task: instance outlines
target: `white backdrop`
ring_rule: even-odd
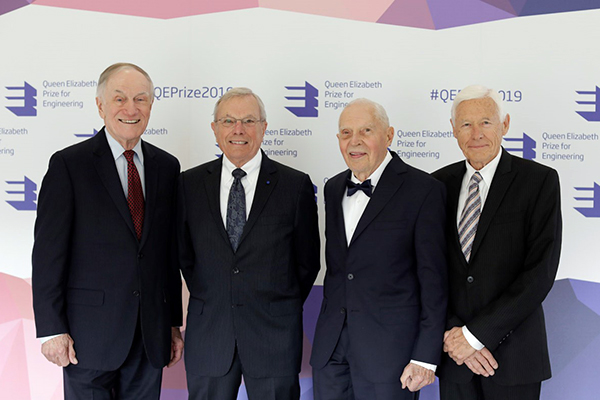
[[[105,66],[122,61],[134,62],[147,70],[155,82],[157,96],[145,139],[175,155],[186,169],[214,158],[219,153],[210,126],[213,106],[222,90],[235,86],[248,86],[261,96],[266,106],[269,134],[263,147],[266,151],[287,151],[288,155],[273,158],[309,173],[318,189],[320,220],[324,223],[322,191],[325,180],[345,168],[335,137],[341,102],[364,96],[384,105],[397,132],[393,147],[409,164],[430,172],[463,157],[449,129],[450,99],[458,89],[476,82],[505,91],[506,109],[512,116],[508,138],[522,139],[524,133],[535,141],[536,161],[558,169],[561,178],[564,227],[563,249],[558,277],[600,282],[599,218],[587,218],[574,207],[593,208],[594,200],[575,200],[575,196],[593,199],[593,191],[574,188],[593,188],[600,174],[598,122],[585,120],[577,111],[595,111],[595,104],[577,104],[577,100],[595,102],[595,96],[576,91],[595,91],[600,81],[599,10],[516,18],[436,31],[354,21],[264,9],[251,9],[164,20],[37,6],[23,8],[0,16],[0,173],[0,273],[26,279],[31,276],[30,256],[33,239],[34,210],[19,211],[6,201],[24,201],[24,194],[8,192],[23,191],[25,177],[37,184],[37,194],[51,153],[83,139],[74,134],[90,134],[103,126],[95,106],[95,81]],[[304,101],[285,99],[305,92],[285,88],[304,86],[306,81],[318,90],[318,117],[298,117],[284,107],[303,106]],[[19,117],[5,107],[23,106],[23,101],[6,98],[25,93],[8,87],[23,87],[25,81],[37,90],[36,116]],[[285,130],[303,130],[308,136],[283,135]],[[523,147],[522,141],[504,142],[505,148]],[[353,84],[368,82],[371,88],[349,87]],[[558,155],[572,160],[551,159]],[[322,283],[323,269],[317,283]]]

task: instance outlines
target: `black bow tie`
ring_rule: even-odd
[[[347,196],[351,196],[353,195],[358,191],[362,191],[369,197],[371,197],[373,187],[370,179],[368,179],[363,182],[359,184],[353,182],[352,180],[348,179],[346,183],[347,187]]]

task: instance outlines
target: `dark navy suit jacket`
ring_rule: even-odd
[[[538,382],[550,378],[551,374],[542,302],[553,285],[559,262],[562,232],[559,179],[556,171],[538,163],[513,156],[502,149],[502,154],[483,208],[468,264],[459,247],[456,219],[460,188],[466,169],[464,160],[434,172],[434,176],[446,184],[448,192],[448,256],[450,291],[447,329],[466,324],[471,333],[491,351],[500,366],[490,379],[502,385],[516,385]],[[470,381],[474,374],[464,365],[459,366],[445,354],[438,372],[439,377],[462,383]]]
[[[181,326],[181,280],[177,267],[173,241],[176,185],[180,163],[171,155],[146,142],[142,142],[145,176],[145,212],[142,237],[139,243],[104,128],[94,137],[55,153],[52,157],[40,191],[35,229],[32,284],[37,337],[69,332],[72,337],[80,368],[115,371],[123,362],[129,351],[139,319],[145,348],[150,361],[157,368],[164,366],[170,358],[171,326]]]
[[[181,173],[178,194],[178,225],[181,268],[190,293],[186,332],[185,361],[188,376],[221,376],[227,373],[231,364],[236,346],[246,375],[258,378],[296,375],[300,371],[303,339],[302,318],[303,304],[311,289],[320,267],[318,220],[313,186],[308,175],[271,160],[263,153],[256,189],[250,212],[237,251],[233,251],[224,225],[220,208],[220,187],[222,159],[215,160]]]
[[[311,362],[313,368],[321,369],[327,363],[335,348],[346,319],[352,353],[363,374],[370,382],[396,382],[411,359],[438,365],[441,355],[447,300],[447,279],[445,255],[445,190],[442,184],[427,174],[405,164],[393,151],[392,159],[385,169],[348,245],[346,239],[341,201],[346,192],[346,182],[351,172],[347,170],[328,180],[325,189],[326,211],[326,253],[327,271],[324,284],[324,298],[316,329]]]

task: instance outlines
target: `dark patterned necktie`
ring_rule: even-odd
[[[372,189],[373,187],[370,179],[368,179],[359,184],[352,181],[352,180],[348,179],[346,183],[347,187],[347,196],[351,196],[353,195],[358,191],[362,191],[369,197],[371,197],[372,193]]]
[[[481,182],[482,178],[479,172],[475,172],[469,182],[469,190],[467,199],[459,223],[459,237],[461,248],[467,262],[469,261],[473,243],[477,228],[481,211],[481,198],[479,192],[479,188],[478,184]]]
[[[226,228],[230,242],[234,252],[237,250],[246,220],[246,200],[244,188],[240,180],[247,174],[242,169],[236,168],[232,173],[234,180],[231,187],[228,199],[226,223]]]
[[[141,240],[144,215],[144,200],[141,182],[139,174],[133,159],[135,152],[132,150],[127,150],[123,153],[127,161],[128,191],[127,201],[132,218],[138,240]]]

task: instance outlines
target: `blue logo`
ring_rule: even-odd
[[[29,179],[28,177],[24,176],[24,181],[6,181],[7,184],[12,185],[22,185],[24,190],[19,190],[5,191],[9,194],[14,194],[23,195],[23,200],[7,200],[7,203],[11,205],[14,208],[19,211],[27,211],[36,210],[37,206],[36,202],[37,198],[36,189],[37,191],[37,184]]]
[[[507,142],[521,142],[523,146],[511,148],[505,148],[506,151],[513,152],[522,152],[522,158],[532,160],[536,158],[536,154],[535,150],[536,146],[536,141],[529,136],[524,132],[522,138],[503,138]]]
[[[6,96],[6,99],[11,100],[18,100],[22,101],[22,106],[7,106],[6,108],[18,117],[33,116],[37,116],[37,109],[35,108],[37,105],[37,90],[25,81],[24,82],[24,86],[20,87],[10,86],[5,88],[10,91],[24,92],[22,96]]]
[[[576,111],[581,117],[590,122],[596,122],[600,121],[600,111],[598,107],[600,103],[600,89],[597,85],[594,91],[576,91],[577,94],[584,95],[594,95],[594,101],[576,101],[577,104],[594,105],[594,111]]]
[[[577,211],[587,218],[596,218],[600,217],[600,187],[595,181],[593,187],[575,187],[575,190],[580,191],[592,191],[592,197],[573,197],[578,201],[592,201],[592,207],[588,208],[578,207],[574,207]]]
[[[95,136],[98,132],[96,129],[93,129],[93,133],[91,134],[75,134],[73,135],[79,138],[87,138]]]
[[[319,92],[317,88],[316,88],[309,83],[305,81],[305,86],[285,86],[286,89],[294,91],[303,91],[305,96],[285,96],[287,100],[304,100],[304,107],[293,106],[295,107],[284,107],[298,117],[318,117],[318,96]]]

